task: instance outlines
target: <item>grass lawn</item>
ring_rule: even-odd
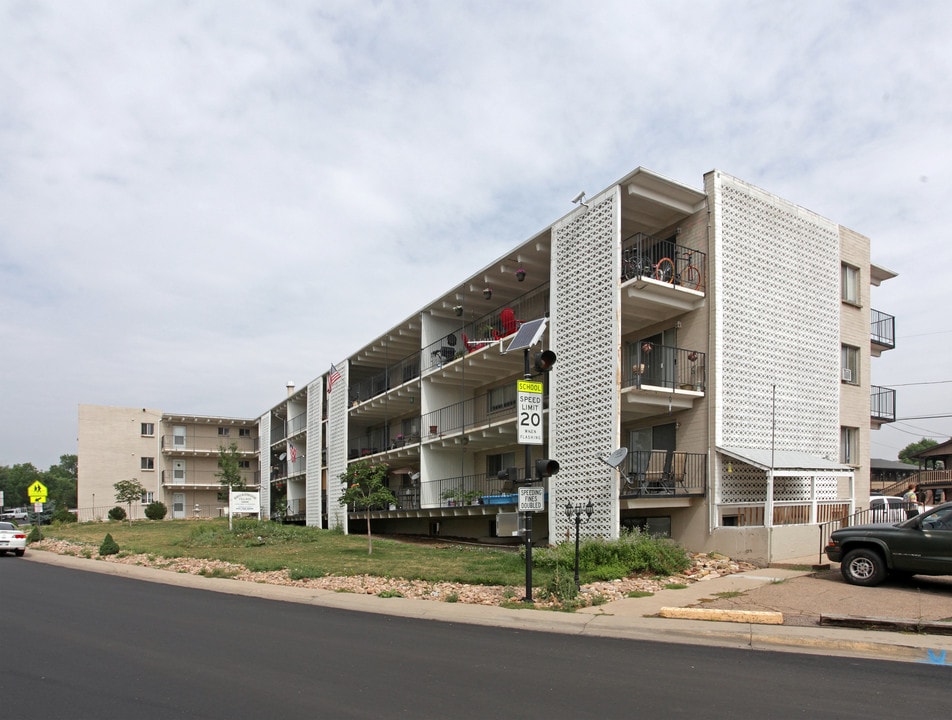
[[[149,554],[168,558],[183,557],[218,559],[240,564],[254,571],[286,569],[296,578],[361,575],[474,584],[525,587],[525,565],[521,554],[509,550],[466,546],[421,544],[373,537],[373,553],[369,554],[366,534],[345,535],[335,531],[243,519],[233,521],[234,530],[229,531],[227,518],[207,520],[181,520],[62,524],[41,527],[43,538],[72,541],[97,549],[109,532],[124,554]],[[544,586],[553,574],[549,569],[533,568],[533,586]]]

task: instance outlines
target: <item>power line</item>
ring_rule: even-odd
[[[917,386],[921,386],[943,384],[952,383],[952,380],[942,380],[938,381],[915,382],[911,383],[901,383],[897,384],[895,383],[889,384],[889,387],[900,387]]]

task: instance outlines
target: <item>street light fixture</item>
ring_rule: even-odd
[[[594,512],[594,507],[590,498],[587,504],[583,507],[580,502],[574,505],[567,503],[565,509],[566,516],[570,521],[574,514],[575,530],[575,547],[574,570],[574,579],[576,588],[580,588],[579,567],[580,542],[579,535],[583,512],[587,517],[584,519],[590,519]]]

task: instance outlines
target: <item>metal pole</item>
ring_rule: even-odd
[[[579,565],[580,543],[579,536],[580,532],[581,514],[582,510],[580,504],[576,504],[574,512],[575,512],[575,525],[576,529],[575,546],[574,580],[577,588],[580,588]]]
[[[525,511],[524,516],[525,558],[525,591],[524,602],[533,602],[532,591],[532,515],[531,511]],[[526,444],[524,453],[525,463],[525,477],[526,483],[532,479],[531,456],[531,445]],[[524,378],[529,381],[531,377],[529,359],[529,350],[527,347],[524,351]]]

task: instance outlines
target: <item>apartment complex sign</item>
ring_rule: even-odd
[[[518,412],[517,423],[519,444],[540,445],[544,444],[542,419],[543,409],[543,382],[520,380],[517,383],[517,400]]]

